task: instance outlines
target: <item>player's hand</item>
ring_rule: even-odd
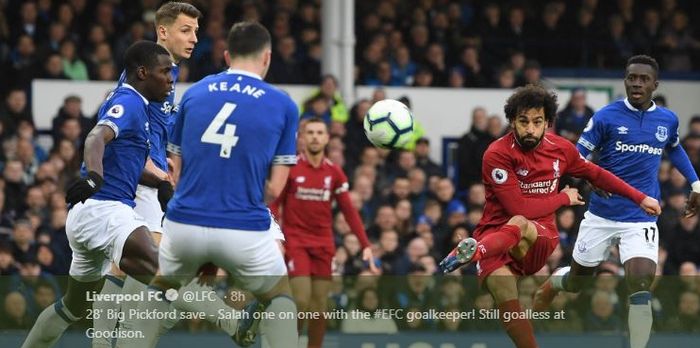
[[[103,184],[104,180],[99,174],[91,170],[86,177],[78,178],[71,183],[66,190],[66,203],[71,204],[76,204],[79,202],[83,202],[99,191]]]
[[[566,193],[569,198],[570,202],[569,205],[571,206],[580,205],[584,205],[585,203],[577,188],[572,188],[567,185],[566,185],[564,189],[563,188],[561,192]]]
[[[647,214],[651,215],[656,216],[660,215],[661,211],[661,208],[658,201],[655,199],[651,197],[648,196],[644,198],[645,199],[641,202],[640,206]]]
[[[362,252],[362,257],[363,261],[367,262],[369,266],[370,272],[373,274],[379,274],[379,269],[376,267],[375,260],[372,250],[371,246],[367,246],[369,247],[364,248]]]
[[[167,204],[174,194],[174,190],[172,185],[170,181],[163,180],[158,185],[158,199],[162,211],[165,212],[167,208]]]
[[[611,197],[613,195],[609,192],[599,188],[588,181],[586,181],[587,186],[588,185],[592,192],[596,193],[597,194],[603,198],[607,199]]]
[[[218,267],[210,262],[201,266],[197,272],[198,278],[198,284],[205,286],[213,286],[216,281],[216,275],[218,271]]]
[[[698,209],[700,209],[700,193],[691,191],[686,202],[686,204],[683,216],[685,218],[689,218],[696,215],[698,213]]]

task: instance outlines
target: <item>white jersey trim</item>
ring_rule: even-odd
[[[295,165],[297,162],[297,156],[295,155],[278,155],[273,158],[272,164],[281,165]]]
[[[181,155],[181,147],[172,143],[168,143],[167,146],[167,152],[169,152],[173,153],[177,155]]]
[[[115,134],[115,138],[117,138],[119,135],[119,127],[113,122],[109,120],[103,119],[105,120],[101,120],[96,124],[98,125],[102,125],[107,126],[113,130]]]

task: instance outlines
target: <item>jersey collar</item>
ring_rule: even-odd
[[[624,101],[625,106],[631,111],[640,112],[640,111],[629,103],[628,98],[625,98]],[[645,111],[647,112],[651,112],[655,110],[656,109],[656,105],[654,101],[652,99],[651,103],[652,103],[650,107]]]
[[[247,71],[238,69],[234,69],[230,68],[225,72],[228,74],[234,74],[243,75],[254,78],[260,80],[262,80],[262,77],[254,73]]]
[[[149,101],[131,85],[125,82],[121,84],[124,87],[133,90],[136,94],[140,96],[146,105],[150,104],[149,103]]]

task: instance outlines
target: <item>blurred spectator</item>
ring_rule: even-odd
[[[678,314],[668,319],[665,329],[669,331],[695,333],[700,332],[700,295],[695,292],[686,291],[681,294],[678,300],[678,309],[677,307]]]
[[[599,290],[593,294],[590,305],[590,311],[584,321],[584,329],[588,332],[596,332],[619,333],[622,329],[622,323],[619,317],[614,314],[614,307],[611,301],[609,293]]]
[[[76,95],[69,95],[64,99],[63,104],[54,118],[52,122],[52,133],[54,141],[54,144],[58,143],[61,139],[66,138],[75,142],[75,136],[70,136],[70,134],[75,133],[74,130],[63,129],[67,120],[73,119],[78,121],[76,125],[71,125],[70,128],[77,127],[77,132],[79,136],[75,145],[79,149],[90,130],[91,131],[95,124],[93,120],[85,116],[82,111],[82,101],[80,97]]]
[[[399,86],[409,86],[413,84],[415,74],[417,69],[416,65],[411,58],[409,49],[405,46],[397,47],[391,66],[392,85]]]
[[[472,110],[471,128],[469,132],[464,134],[460,139],[457,151],[458,171],[458,191],[464,191],[473,183],[481,182],[481,168],[483,155],[490,143],[494,140],[487,132],[488,120],[486,110],[482,107],[477,107]]]
[[[428,138],[423,137],[417,140],[415,150],[415,160],[417,167],[421,169],[425,172],[427,176],[440,176],[444,175],[442,168],[430,158],[430,142]]]
[[[63,72],[70,80],[87,80],[89,79],[86,63],[77,55],[76,48],[76,43],[68,38],[60,44],[60,50],[59,50],[62,61],[63,68]]]
[[[27,309],[27,302],[24,296],[18,292],[14,291],[6,295],[3,302],[3,318],[0,322],[0,329],[7,330],[27,330],[31,328],[33,323]]]
[[[27,121],[33,124],[33,118],[27,102],[27,96],[25,91],[21,89],[11,89],[8,94],[3,105],[0,106],[0,121],[2,122],[4,134],[12,134],[16,133],[18,124],[22,121]]]
[[[347,109],[338,90],[338,81],[333,75],[326,75],[321,78],[320,88],[311,95],[304,103],[306,106],[307,101],[319,97],[323,99],[327,104],[331,115],[330,120],[346,123],[349,117]],[[300,112],[305,113],[304,108]]]
[[[38,77],[45,79],[68,79],[68,77],[64,74],[63,69],[63,61],[61,55],[57,53],[51,53],[46,59],[44,65],[43,73]]]
[[[582,133],[587,123],[594,113],[593,109],[586,104],[586,91],[582,88],[576,88],[571,91],[571,97],[565,108],[559,112],[556,120],[555,129],[557,134],[568,139],[573,143],[577,142],[579,137]]]
[[[379,302],[379,296],[377,290],[373,288],[367,288],[358,293],[356,308],[363,313],[367,313],[367,317],[363,318],[358,318],[351,316],[343,320],[341,324],[341,332],[346,333],[381,334],[394,334],[398,332],[397,324],[390,318],[382,316],[377,316],[373,315],[376,310],[383,308]]]
[[[626,31],[625,22],[622,16],[618,15],[612,15],[608,20],[608,27],[607,34],[604,36],[601,48],[598,55],[598,65],[606,68],[613,69],[617,67],[624,66],[627,59],[634,54],[634,45],[630,36]]]
[[[665,69],[671,71],[689,71],[693,69],[693,53],[697,52],[700,48],[700,40],[694,37],[693,30],[690,26],[687,14],[679,10],[674,12],[662,35],[660,51]]]
[[[279,39],[276,44],[276,49],[272,56],[272,60],[266,80],[272,83],[281,84],[300,84],[304,82],[304,78],[300,63],[297,58],[297,44],[295,39],[291,36],[287,36]]]
[[[671,231],[671,235],[667,237],[668,261],[672,269],[678,269],[681,263],[688,261],[692,262],[696,264],[700,264],[700,229],[698,226],[698,216],[680,219],[678,226]]]
[[[11,245],[6,241],[6,237],[2,236],[0,239],[0,276],[6,276],[14,274],[18,272],[18,268],[16,267],[16,263],[13,254]]]
[[[22,220],[24,219],[16,221],[13,228],[12,241],[11,245],[14,259],[15,260],[21,263],[27,260],[33,260],[36,256],[37,246],[35,242],[35,232],[28,220]]]

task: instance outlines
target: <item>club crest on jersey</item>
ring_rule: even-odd
[[[554,178],[556,178],[560,177],[560,162],[558,158],[557,160],[553,162]]]
[[[491,173],[491,176],[495,183],[500,184],[501,184],[507,181],[508,177],[507,171],[503,169],[499,168],[494,168]]]
[[[664,126],[658,126],[655,135],[658,141],[663,142],[667,140],[668,138],[668,129]]]
[[[330,176],[325,176],[324,179],[324,188],[329,189],[330,189],[332,177]]]
[[[124,113],[124,108],[122,105],[118,104],[114,105],[107,111],[108,116],[110,117],[117,118],[121,117]]]
[[[305,178],[304,176],[300,176],[298,177],[294,180],[298,183],[303,183],[305,182]]]

